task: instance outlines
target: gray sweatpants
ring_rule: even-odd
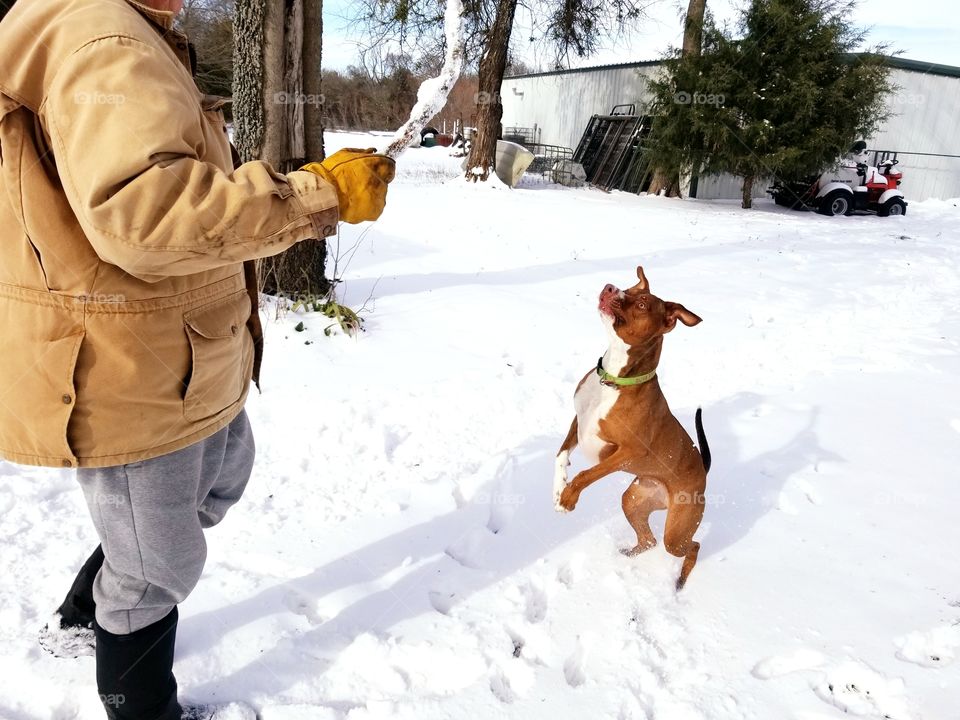
[[[106,558],[93,586],[97,624],[113,634],[129,634],[161,620],[194,589],[201,575],[207,554],[203,529],[217,524],[241,496],[251,474],[255,453],[252,431],[244,410],[225,429],[184,449],[144,461],[104,468],[78,469],[78,477]]]

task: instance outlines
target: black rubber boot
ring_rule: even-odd
[[[61,627],[70,626],[92,628],[95,615],[95,604],[93,596],[93,583],[104,561],[104,554],[100,545],[94,551],[84,564],[76,577],[70,590],[57,612],[61,619]]]
[[[39,634],[39,639],[41,646],[56,657],[69,658],[93,655],[95,643],[93,628],[95,616],[95,604],[93,596],[93,583],[104,561],[103,549],[99,545],[81,568],[63,602]]]
[[[96,670],[98,690],[109,720],[181,720],[181,708],[177,700],[177,686],[172,670],[173,665],[178,613],[176,607],[163,620],[128,635],[115,635],[105,630],[95,623],[96,645]]]

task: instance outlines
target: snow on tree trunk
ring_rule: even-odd
[[[518,0],[497,0],[495,20],[487,37],[486,46],[479,65],[476,129],[472,138],[465,177],[466,181],[485,182],[495,164],[496,150],[503,110],[500,93],[507,62],[510,40]]]
[[[409,145],[425,126],[428,121],[442,110],[449,94],[459,77],[463,66],[465,52],[463,26],[463,8],[461,0],[448,0],[444,16],[446,48],[444,64],[439,75],[423,82],[418,91],[418,98],[406,123],[398,129],[393,138],[384,151],[389,157],[396,157]]]

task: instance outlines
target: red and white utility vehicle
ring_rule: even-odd
[[[797,209],[812,208],[827,216],[850,215],[856,212],[871,212],[881,216],[902,215],[906,213],[907,204],[899,187],[903,174],[896,169],[897,159],[884,159],[875,166],[868,163],[868,153],[865,142],[859,140],[851,149],[850,154],[839,163],[819,176],[793,182],[778,181],[767,191],[777,204]]]

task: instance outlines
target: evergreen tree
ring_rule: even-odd
[[[651,84],[653,95],[652,112],[659,117],[652,140],[653,163],[675,171],[692,166],[704,174],[727,172],[742,178],[743,207],[750,208],[753,186],[759,179],[788,178],[820,172],[830,166],[857,138],[868,137],[888,115],[882,100],[891,89],[882,46],[863,53],[852,52],[864,41],[865,32],[849,23],[853,2],[832,0],[754,0],[740,15],[737,35],[720,29],[708,18],[704,28],[704,49],[700,57],[673,56],[666,62],[666,74]]]

